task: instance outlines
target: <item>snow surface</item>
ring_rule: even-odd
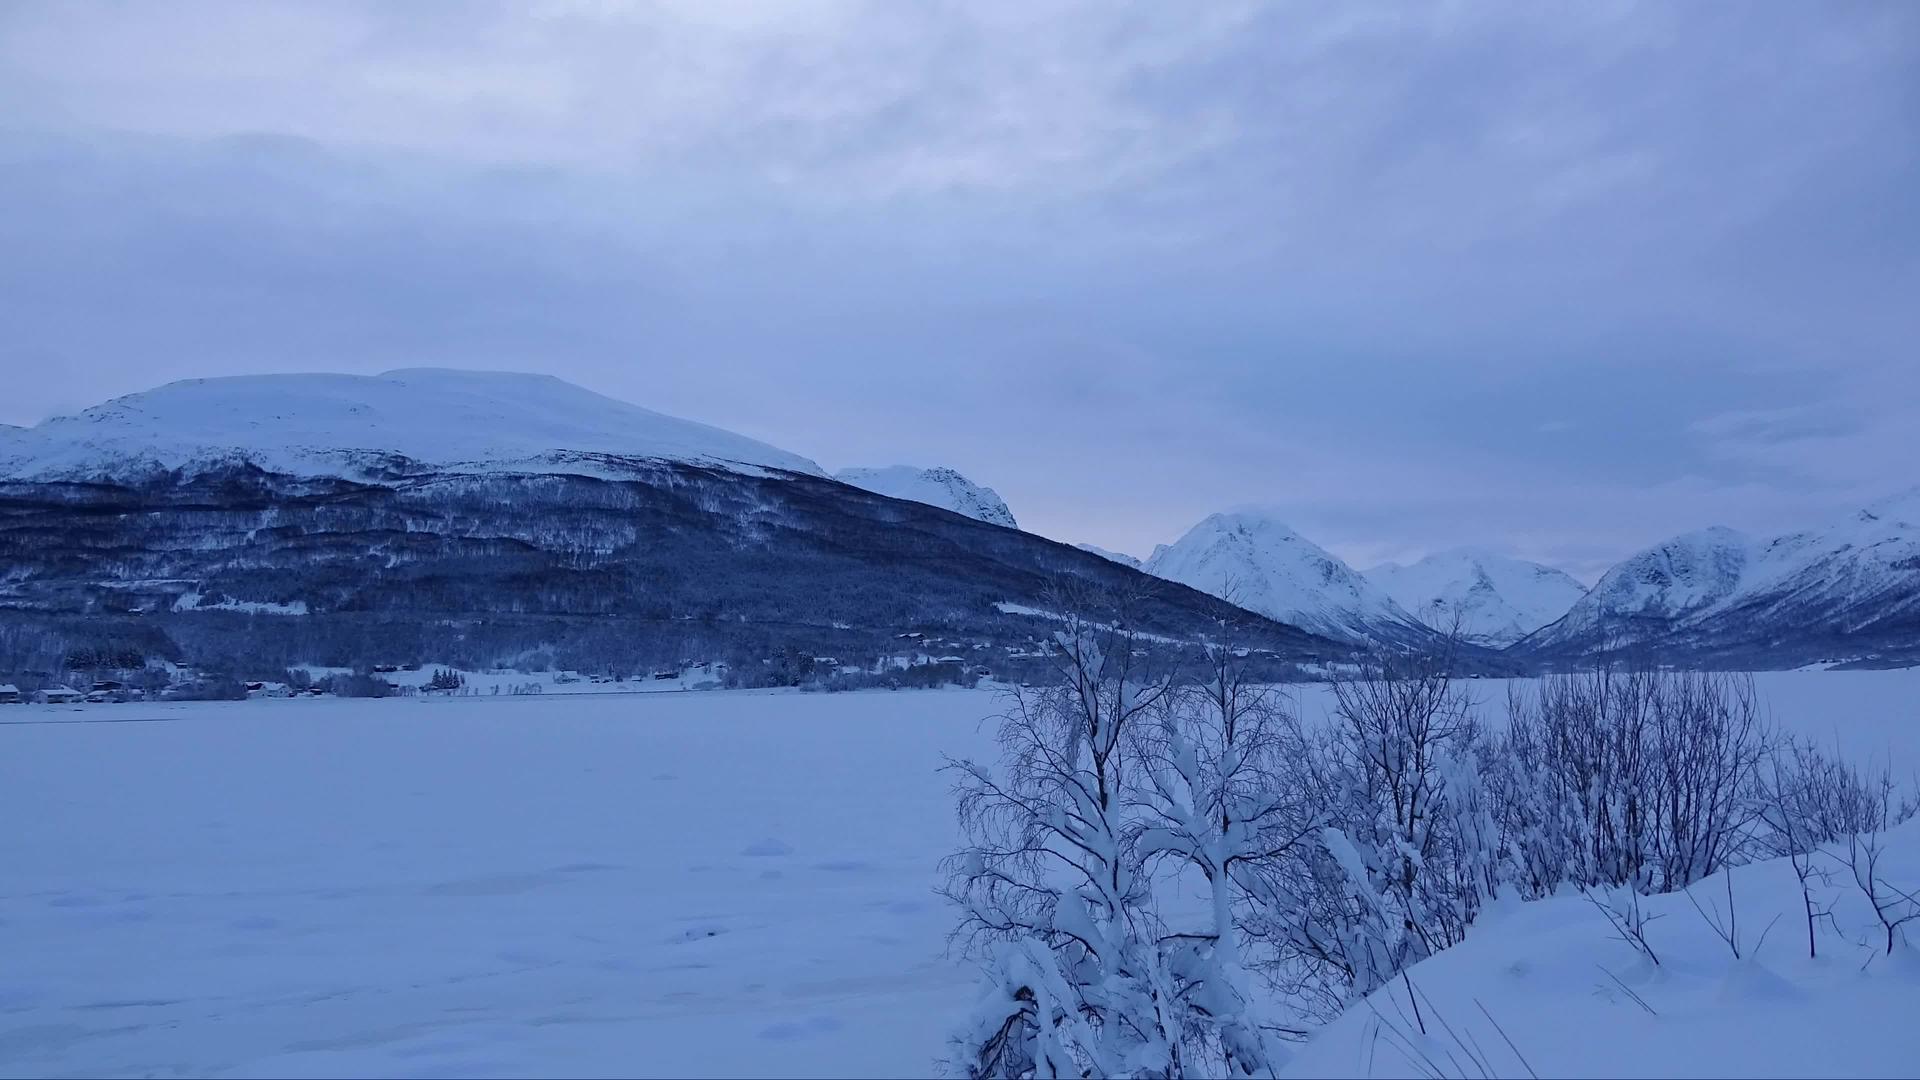
[[[1889,958],[1869,907],[1831,857],[1822,863],[1839,874],[1816,902],[1832,905],[1837,932],[1823,925],[1816,939],[1821,955],[1810,960],[1799,884],[1785,859],[1739,867],[1694,884],[1692,901],[1680,893],[1644,898],[1648,941],[1660,962],[1656,967],[1618,939],[1600,911],[1578,894],[1497,906],[1477,920],[1463,943],[1433,956],[1317,1033],[1281,1073],[1301,1077],[1497,1076],[1608,1077],[1711,1076],[1912,1076],[1920,1060],[1920,953],[1911,943]],[[1919,819],[1888,833],[1884,877],[1904,889],[1920,881]],[[1737,960],[1693,902],[1725,923],[1729,874],[1743,955]],[[1423,1013],[1417,1022],[1409,998],[1409,982]]]
[[[801,1075],[923,1075],[974,994],[974,973],[943,954],[951,917],[934,895],[935,864],[956,840],[939,751],[983,753],[989,694],[957,691],[834,696],[759,693],[164,704],[82,712],[32,705],[0,711],[0,1075]],[[7,723],[107,717],[158,722]]]
[[[955,470],[943,467],[924,468],[898,465],[881,467],[853,467],[840,470],[832,475],[838,481],[889,497],[928,504],[986,522],[1010,528],[1019,527],[1007,505],[993,489],[977,485]]]
[[[1365,572],[1365,577],[1407,611],[1438,630],[1451,630],[1457,615],[1463,634],[1489,645],[1507,645],[1564,616],[1588,589],[1563,571],[1545,565],[1477,549],[1463,548],[1432,554],[1411,565],[1383,564]]]
[[[213,603],[206,602],[202,593],[190,591],[176,597],[172,607],[175,612],[216,610],[235,611],[253,614],[292,615],[304,615],[308,613],[307,605],[303,600],[286,603],[259,601],[245,601],[228,599]]]
[[[0,707],[0,711],[0,1075],[924,1075],[976,997],[973,971],[943,953],[953,917],[934,896],[938,860],[958,842],[941,754],[990,755],[995,695],[977,690],[819,695],[777,692]],[[1651,932],[1674,952],[1672,975],[1648,978],[1580,901],[1551,901],[1498,915],[1412,975],[1456,1026],[1475,1020],[1480,999],[1541,1073],[1911,1072],[1919,995],[1886,971],[1834,950],[1832,963],[1804,970],[1790,962],[1791,917],[1769,936],[1760,973],[1731,970],[1698,917],[1678,899]],[[1901,776],[1920,768],[1920,671],[1768,673],[1757,679],[1775,714],[1789,727],[1892,762]],[[1351,1015],[1299,1053],[1298,1074],[1359,1072],[1366,1035]],[[1756,937],[1777,901],[1777,873],[1736,869],[1741,925]],[[1662,1013],[1643,1015],[1593,964],[1602,963]],[[1325,688],[1300,688],[1300,709],[1310,718],[1325,713]],[[1377,1073],[1408,1074],[1384,1049],[1373,1051]],[[1503,686],[1477,686],[1489,709],[1504,701]],[[1899,862],[1915,866],[1908,829]]]
[[[244,460],[295,475],[355,475],[399,456],[425,466],[489,470],[527,468],[545,472],[598,472],[592,455],[694,462],[734,468],[783,470],[821,475],[819,467],[805,458],[729,432],[640,408],[544,375],[411,368],[372,376],[333,374],[261,375],[187,380],[115,399],[70,417],[55,418],[0,440],[0,477],[19,479],[79,478]]]
[[[1383,591],[1339,559],[1304,538],[1276,518],[1260,511],[1238,511],[1210,515],[1174,544],[1158,548],[1145,565],[1146,572],[1228,599],[1242,607],[1321,634],[1354,640],[1367,639],[1382,630],[1420,625]]]

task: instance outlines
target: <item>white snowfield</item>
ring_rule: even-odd
[[[824,475],[817,465],[804,457],[717,428],[664,415],[544,375],[411,368],[372,376],[333,374],[264,375],[185,380],[121,398],[0,437],[0,478],[42,480],[114,475],[240,460],[297,475],[356,475],[397,455],[420,464],[448,469],[595,472],[594,455],[700,463],[744,470],[773,469]]]
[[[943,955],[950,918],[931,890],[955,832],[939,753],[985,750],[976,722],[993,700],[980,692],[855,695],[725,693],[552,698],[391,699],[120,706],[117,712],[0,706],[0,1075],[351,1076],[915,1075],[924,1073],[973,994],[973,973]],[[155,721],[19,724],[18,720]]]
[[[1350,640],[1366,639],[1385,629],[1419,626],[1417,620],[1380,589],[1341,560],[1303,537],[1267,512],[1248,510],[1210,515],[1172,545],[1159,547],[1143,566],[1146,572],[1231,601],[1242,607],[1317,633]]]
[[[958,836],[941,754],[990,755],[996,697],[985,691],[818,694],[774,692],[0,707],[0,1075],[287,1076],[925,1076],[978,993],[971,967],[944,954],[953,917],[932,892]],[[1791,911],[1770,933],[1756,965],[1735,963],[1681,896],[1654,901],[1663,969],[1648,972],[1578,897],[1496,912],[1462,945],[1412,969],[1412,980],[1494,1063],[1490,1075],[1526,1076],[1477,1008],[1483,1003],[1539,1075],[1890,1075],[1920,1064],[1920,978],[1892,963],[1862,964],[1860,912],[1843,904],[1817,964],[1794,959],[1805,930]],[[1920,766],[1920,672],[1763,674],[1759,686],[1783,724],[1908,775]],[[1296,1074],[1421,1075],[1372,1033],[1367,1009],[1325,1028],[1291,1063]],[[1789,899],[1777,865],[1734,870],[1741,933],[1750,943]],[[1894,878],[1920,885],[1920,836],[1910,827],[1892,836]],[[1325,711],[1325,693],[1306,688],[1299,705],[1309,720]],[[1611,980],[1619,978],[1659,1014],[1651,1017]],[[1477,688],[1490,709],[1505,698],[1493,683]],[[1695,887],[1703,903],[1720,896],[1718,879]],[[1397,1019],[1387,994],[1374,1007]]]
[[[1560,569],[1479,549],[1463,548],[1432,554],[1410,565],[1387,563],[1366,571],[1364,576],[1407,611],[1438,630],[1450,631],[1457,616],[1463,635],[1490,645],[1507,645],[1562,617],[1587,592],[1586,587]]]
[[[897,465],[881,467],[851,467],[834,472],[833,478],[841,482],[889,497],[928,504],[985,522],[1017,529],[1017,523],[1008,506],[994,489],[976,484],[955,470],[943,467],[925,468]]]

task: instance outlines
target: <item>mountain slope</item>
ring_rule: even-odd
[[[1390,597],[1344,563],[1269,515],[1255,510],[1210,515],[1174,544],[1158,549],[1146,564],[1146,572],[1230,599],[1237,605],[1313,632],[1348,641],[1431,639],[1431,632],[1395,603]]]
[[[1558,569],[1490,552],[1468,549],[1459,549],[1432,554],[1411,565],[1385,564],[1366,571],[1365,576],[1408,612],[1440,631],[1452,630],[1456,617],[1465,636],[1479,643],[1498,646],[1509,644],[1563,616],[1588,590],[1576,580]]]
[[[822,476],[806,459],[718,430],[674,420],[539,377],[400,372],[381,377],[309,376],[183,382],[3,438],[13,454],[0,469],[0,671],[48,668],[47,654],[183,659],[229,672],[265,672],[299,661],[350,667],[408,660],[482,667],[540,663],[629,672],[706,656],[770,665],[782,655],[870,658],[901,649],[901,632],[968,642],[969,655],[1017,662],[1054,629],[1042,612],[1055,585],[1076,579],[1121,594],[1149,593],[1134,618],[1144,632],[1190,641],[1237,613],[1212,596],[1144,579],[1138,571],[1039,537],[865,490]],[[1338,657],[1345,649],[1293,627],[1258,619],[1247,635],[1282,659]]]
[[[548,376],[413,368],[371,376],[328,374],[269,375],[187,380],[112,400],[74,416],[51,419],[0,442],[0,477],[15,479],[71,479],[212,467],[244,461],[276,474],[363,477],[398,468],[594,473],[619,463],[605,458],[689,462],[735,469],[768,469],[820,475],[819,467],[804,457],[726,431],[629,405]]]
[[[1758,539],[1723,527],[1687,534],[1640,552],[1613,568],[1565,617],[1523,641],[1522,648],[1547,653],[1582,654],[1620,645],[1657,647],[1673,655],[1797,663],[1833,658],[1910,656],[1920,652],[1920,491],[1912,491],[1859,510],[1824,528]]]
[[[1018,528],[1017,523],[1006,504],[993,489],[977,485],[953,469],[941,467],[886,466],[882,467],[856,467],[839,470],[832,477],[838,481],[890,497],[925,503],[985,522],[1009,528]]]

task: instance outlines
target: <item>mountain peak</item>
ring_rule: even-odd
[[[1248,609],[1323,634],[1348,640],[1403,637],[1423,633],[1418,623],[1383,592],[1342,561],[1297,533],[1270,511],[1255,508],[1226,511],[1208,516],[1172,545],[1157,549],[1145,566],[1146,572],[1219,596]]]
[[[1257,506],[1244,506],[1209,514],[1196,528],[1209,527],[1221,530],[1235,530],[1243,533],[1303,539],[1284,519],[1278,510]]]

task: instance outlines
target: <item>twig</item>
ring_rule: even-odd
[[[1527,1071],[1532,1080],[1538,1080],[1538,1075],[1495,1019],[1479,1000],[1475,998],[1475,1004],[1506,1043]]]
[[[1631,999],[1651,1015],[1658,1016],[1657,1012],[1638,994],[1602,965],[1596,964],[1596,966],[1627,994]]]

